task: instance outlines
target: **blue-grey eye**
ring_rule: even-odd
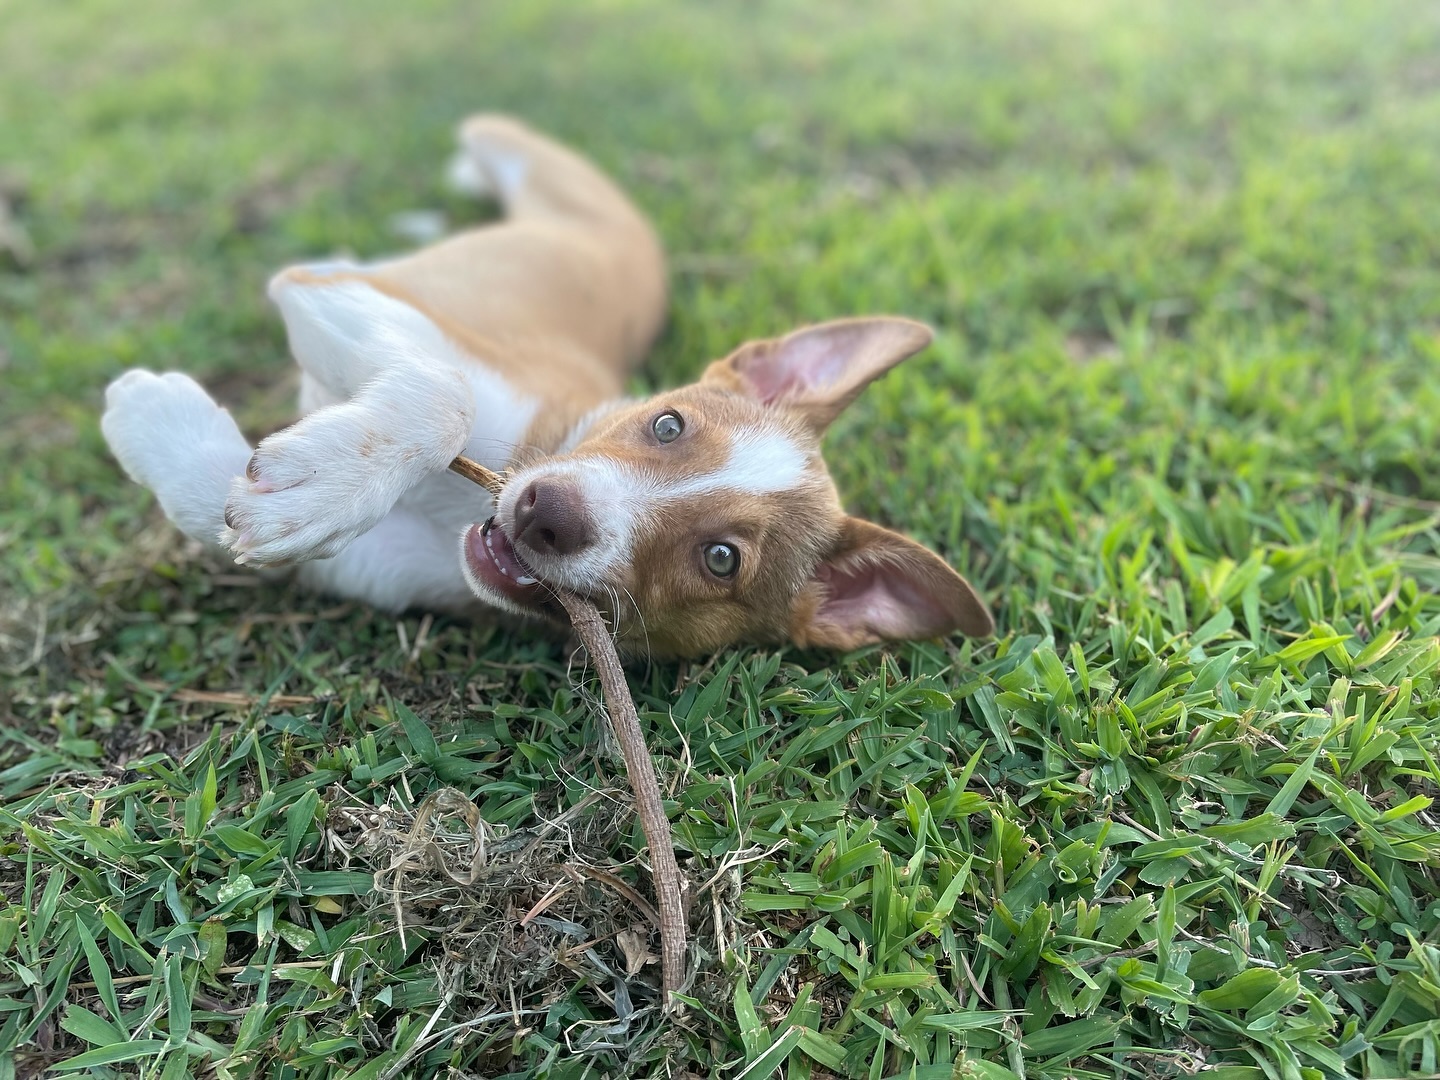
[[[684,422],[676,412],[666,412],[657,417],[652,424],[652,429],[655,436],[660,443],[670,443],[676,440],[684,430]]]
[[[733,576],[738,569],[739,563],[739,551],[732,545],[720,541],[705,545],[703,556],[706,568],[717,577],[726,578]]]

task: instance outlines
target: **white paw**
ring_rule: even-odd
[[[480,115],[468,119],[461,126],[459,133],[460,157],[468,160],[468,168],[452,161],[448,179],[463,194],[466,190],[466,182],[471,181],[470,190],[477,194],[497,196],[503,200],[515,197],[525,185],[530,169],[530,162],[525,153],[526,146],[534,143],[536,137],[522,125],[505,117]]]
[[[478,198],[483,198],[498,194],[489,178],[477,164],[471,155],[460,150],[451,157],[446,170],[446,182],[451,191],[457,194]]]
[[[354,401],[323,409],[263,441],[231,487],[224,513],[225,532],[222,538],[241,564],[274,565],[332,557],[374,526],[390,511],[398,499],[428,474],[445,468],[463,445],[473,418],[473,409],[437,408],[434,400],[413,392],[424,378],[414,371],[394,377],[397,384],[411,379],[410,394],[397,395],[385,379]]]
[[[194,539],[213,544],[222,526],[221,515],[231,479],[242,471],[251,449],[228,412],[217,405],[197,382],[182,373],[157,374],[136,368],[115,379],[106,389],[106,409],[101,421],[102,432],[119,463],[132,479],[153,491],[169,519]]]

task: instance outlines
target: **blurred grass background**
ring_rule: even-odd
[[[1403,2],[729,4],[658,3],[66,3],[3,0],[0,20],[0,185],[11,223],[0,236],[0,800],[0,1074],[287,1076],[681,1075],[1111,1077],[1217,1070],[1230,1080],[1438,1074],[1440,1070],[1440,837],[1437,832],[1440,432],[1440,9]],[[426,828],[463,870],[467,833],[423,801],[441,788],[515,836],[569,810],[577,826],[566,858],[649,889],[623,803],[584,797],[624,782],[563,651],[543,642],[411,616],[398,621],[252,581],[196,555],[108,459],[96,425],[104,383],[130,365],[194,372],[257,434],[289,418],[295,382],[262,283],[280,265],[342,250],[369,257],[400,248],[393,216],[423,207],[464,225],[483,216],[440,183],[454,123],[474,109],[510,110],[595,157],[655,217],[674,262],[673,320],[640,385],[673,385],[740,341],[824,317],[890,311],[932,321],[937,345],[869,392],[830,437],[829,458],[849,506],[936,544],[995,601],[1002,637],[829,657],[752,650],[635,673],[689,873],[696,884],[697,975],[685,1021],[666,1025],[615,936],[639,910],[598,877],[572,888],[565,920],[514,938],[514,921],[560,879],[529,863],[487,892],[416,864],[424,889],[394,881],[395,837]]]

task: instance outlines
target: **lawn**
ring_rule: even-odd
[[[0,1051],[0,1076],[367,1078],[529,1076],[1114,1078],[1213,1072],[1219,1080],[1440,1076],[1440,338],[1440,9],[1403,2],[676,3],[656,0],[379,3],[0,0],[0,187],[17,223],[0,242]],[[484,217],[440,182],[455,121],[478,108],[512,110],[603,162],[655,218],[673,258],[672,322],[639,385],[678,383],[742,340],[832,316],[895,311],[932,322],[936,345],[872,389],[831,434],[827,451],[848,506],[934,544],[992,600],[999,634],[833,656],[751,648],[630,673],[692,893],[693,975],[679,1016],[659,1015],[646,857],[594,682],[559,642],[413,615],[398,619],[260,582],[188,545],[108,457],[96,425],[105,382],[129,366],[186,370],[206,382],[253,436],[287,421],[296,381],[262,283],[291,260],[397,249],[396,214],[437,208],[458,224]]]

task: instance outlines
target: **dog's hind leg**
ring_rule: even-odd
[[[523,340],[564,338],[576,343],[610,372],[623,378],[650,346],[663,323],[667,303],[664,260],[658,236],[639,209],[611,179],[582,156],[510,117],[482,113],[463,122],[458,130],[459,154],[451,168],[451,179],[468,192],[495,194],[503,209],[503,219],[489,226],[466,230],[415,255],[385,264],[376,273],[448,318],[490,336]]]
[[[475,114],[460,125],[458,133],[459,150],[447,170],[450,185],[465,194],[494,197],[501,203],[507,218],[518,220],[541,218],[602,227],[618,225],[649,231],[632,202],[606,175],[577,153],[516,120],[500,114]]]
[[[302,265],[279,272],[269,282],[268,294],[285,322],[291,354],[304,372],[337,399],[348,399],[395,367],[454,354],[455,349],[438,327],[417,308],[375,287],[364,274],[352,268],[316,273],[311,267]]]
[[[216,404],[201,386],[188,376],[173,372],[162,375],[136,368],[115,379],[106,390],[106,408],[100,423],[105,439],[128,476],[152,491],[169,519],[192,539],[211,545],[219,545],[226,499],[233,479],[242,474],[253,451],[228,412]]]

